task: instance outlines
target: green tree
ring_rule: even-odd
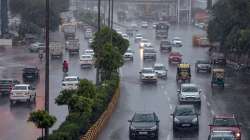
[[[42,110],[38,110],[38,111],[31,112],[29,118],[28,117],[28,122],[33,122],[36,126],[38,128],[42,129],[42,137],[44,136],[43,133],[44,135],[44,130],[45,128],[49,128],[53,126],[53,125],[56,121],[56,118],[54,116],[48,115],[50,114],[46,111]]]

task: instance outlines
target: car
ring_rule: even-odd
[[[173,132],[175,132],[179,130],[191,130],[198,131],[199,129],[199,120],[198,115],[199,115],[196,111],[194,106],[192,105],[177,105],[174,111],[171,115],[173,116]]]
[[[215,129],[211,130],[211,131],[208,137],[208,140],[236,140],[236,139],[232,131],[225,130],[221,128],[217,129]]]
[[[226,58],[224,54],[219,52],[215,52],[211,54],[211,62],[215,65],[226,65]]]
[[[182,63],[182,57],[181,53],[177,52],[172,52],[169,54],[168,61],[170,64],[175,64],[175,63],[179,64]]]
[[[139,42],[139,47],[142,48],[145,46],[143,45],[151,45],[151,44],[148,39],[142,38]]]
[[[62,89],[65,90],[76,90],[78,88],[80,80],[78,76],[68,76],[64,77],[64,78],[62,82]]]
[[[88,42],[89,46],[93,43],[93,38],[89,38]]]
[[[157,75],[155,71],[154,72],[153,68],[145,68],[147,67],[143,68],[139,73],[140,73],[140,80],[143,82],[157,82]]]
[[[35,66],[30,66],[28,67],[27,67],[22,70],[24,72],[22,74],[23,82],[33,82],[38,80],[39,78],[39,69]]]
[[[131,26],[131,27],[134,31],[138,31],[138,25],[136,23],[132,23]]]
[[[173,45],[178,47],[182,47],[182,42],[180,37],[174,37],[172,41]]]
[[[204,72],[202,71],[210,73],[211,71],[212,65],[211,67],[211,62],[210,61],[202,60],[198,60],[195,64],[195,70],[198,74],[198,72]]]
[[[154,64],[153,68],[159,78],[167,78],[167,73],[168,69],[167,71],[166,66],[164,66],[164,65],[160,63],[155,63],[157,64]]]
[[[132,118],[132,119],[128,121],[129,123],[129,139],[136,139],[142,137],[146,137],[148,138],[157,140],[158,139],[159,131],[159,125],[160,119],[159,121],[157,114],[153,112],[141,112],[139,113],[135,113]]]
[[[84,49],[84,54],[88,54],[94,56],[94,50],[92,49],[86,49],[85,51]]]
[[[142,40],[143,39],[142,34],[136,34],[135,38],[135,42],[138,42]]]
[[[147,59],[156,60],[156,52],[154,48],[144,48],[143,51],[143,59]]]
[[[124,55],[123,56],[124,60],[128,60],[133,61],[133,55],[134,53],[132,49],[128,48]]]
[[[200,105],[201,103],[201,97],[200,95],[201,91],[197,86],[196,84],[190,83],[184,83],[186,84],[181,84],[180,89],[176,92],[178,92],[178,100],[180,104],[187,103],[191,103]]]
[[[1,95],[8,94],[10,93],[12,89],[16,84],[20,84],[21,83],[17,80],[11,79],[1,79],[0,82],[0,93]]]
[[[81,68],[89,68],[93,66],[94,64],[94,59],[93,55],[89,54],[84,54],[80,56],[80,64]]]
[[[117,31],[118,34],[122,35],[123,33],[121,31]]]
[[[32,103],[31,102],[31,101],[35,102],[36,100],[36,92],[34,87],[33,87],[29,84],[16,84],[11,91],[9,98],[10,102],[11,105],[19,101],[22,102]]]
[[[125,33],[123,33],[122,36],[123,38],[129,40],[129,36]]]
[[[84,35],[85,39],[89,39],[92,38],[93,33],[91,28],[87,28],[85,32],[85,37]]]
[[[144,28],[148,28],[148,24],[145,20],[143,23],[142,21],[141,27]]]
[[[129,36],[133,36],[134,32],[133,34],[133,29],[131,28],[127,28],[126,30],[126,34]]]
[[[236,116],[232,114],[228,114],[230,115],[216,115],[213,117],[212,124],[208,125],[210,126],[210,133],[213,129],[218,128],[223,128],[225,130],[232,131],[236,138],[236,140],[241,140],[241,130],[240,125],[238,121]]]
[[[158,23],[153,23],[152,27],[155,28],[156,28],[157,24]]]
[[[28,48],[30,52],[39,52],[41,50],[45,51],[45,43],[37,42],[33,43],[32,43],[29,48]]]
[[[168,51],[166,52],[171,52],[172,50],[173,44],[170,44],[172,43],[168,40],[162,40],[160,43],[160,51],[163,52]]]

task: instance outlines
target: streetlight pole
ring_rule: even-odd
[[[110,28],[111,27],[110,24],[111,23],[110,20],[111,20],[110,16],[111,12],[110,14],[111,9],[110,11],[111,5],[111,0],[108,0],[108,14],[109,12],[108,19],[108,27]]]
[[[101,25],[100,21],[101,21],[100,17],[101,13],[100,14],[101,10],[100,12],[101,2],[101,0],[98,0],[98,31],[99,33],[101,29]],[[99,79],[100,71],[98,66],[97,65],[96,72],[96,85],[99,85]]]
[[[50,14],[49,12],[50,6],[49,4],[50,0],[46,0],[46,12],[45,10],[46,15],[45,19],[46,21],[45,26],[46,24],[45,31],[45,40],[46,50],[45,48],[46,53],[45,56],[46,54],[45,70],[45,109],[48,113],[49,111],[49,22]],[[49,128],[45,128],[45,140],[48,140],[49,130]]]

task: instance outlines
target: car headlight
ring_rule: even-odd
[[[197,123],[198,122],[198,118],[197,117],[193,119],[192,122],[193,123]]]
[[[242,133],[238,132],[234,135],[238,138],[242,135],[240,134]]]
[[[155,126],[152,127],[151,130],[156,130],[157,128],[156,124]]]
[[[174,122],[179,123],[181,121],[179,119],[175,118],[174,117]]]
[[[135,127],[131,125],[130,128],[131,130],[135,130],[136,128]]]

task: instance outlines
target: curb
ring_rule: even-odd
[[[120,96],[120,86],[118,86],[118,87],[115,92],[115,93],[112,98],[112,99],[109,104],[107,108],[102,114],[99,118],[90,128],[86,133],[86,134],[80,137],[80,140],[96,140],[98,136],[103,129],[106,125],[115,109],[118,102],[118,100]]]

